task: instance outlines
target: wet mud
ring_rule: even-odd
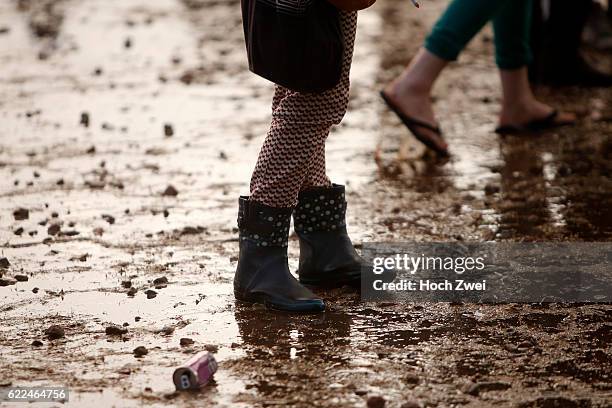
[[[0,385],[68,385],[71,389],[70,406],[277,406],[502,407],[609,407],[612,403],[612,308],[608,305],[578,304],[502,305],[362,303],[356,294],[344,288],[320,292],[330,309],[321,316],[288,316],[233,302],[232,281],[237,253],[235,221],[237,195],[247,192],[249,176],[267,127],[272,86],[247,71],[238,2],[234,0],[79,1],[71,0],[18,1],[0,3],[0,253]],[[499,138],[493,131],[500,98],[489,30],[485,30],[444,74],[435,90],[435,109],[454,156],[444,163],[425,154],[380,102],[376,92],[408,62],[446,2],[429,0],[418,12],[407,2],[381,1],[360,16],[349,114],[330,137],[327,148],[329,173],[333,181],[348,184],[349,229],[357,244],[367,241],[610,241],[612,232],[612,95],[609,90],[537,89],[542,100],[581,115],[579,125],[535,136]],[[213,383],[196,393],[175,393],[171,377],[174,368],[202,348],[214,352],[220,365]],[[294,236],[290,241],[291,269],[297,268],[298,245]],[[601,65],[610,67],[610,56],[595,54]]]

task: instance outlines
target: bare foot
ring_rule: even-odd
[[[541,120],[546,118],[555,110],[551,107],[534,99],[524,103],[504,104],[500,116],[499,123],[500,127],[506,126],[523,127],[531,122]],[[576,119],[576,114],[565,112],[559,112],[552,122],[552,125],[566,125],[575,123]]]
[[[399,80],[395,80],[384,88],[383,92],[388,99],[403,113],[408,117],[422,122],[434,127],[438,127],[433,110],[431,101],[428,93],[419,92],[402,86]],[[423,137],[428,139],[439,148],[440,151],[447,152],[448,146],[441,135],[425,127],[415,125],[418,129],[419,134]]]

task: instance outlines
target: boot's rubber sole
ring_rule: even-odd
[[[353,278],[348,278],[344,277],[340,278],[336,277],[328,272],[324,273],[308,274],[305,276],[298,271],[297,273],[301,284],[329,289],[338,288],[344,286],[348,286],[361,289],[361,274],[360,274]]]
[[[304,279],[300,278],[299,282],[304,285],[313,287],[317,287],[325,289],[332,289],[339,288],[345,286],[349,286],[358,290],[361,286],[361,279],[351,280],[339,280],[317,279]]]
[[[296,313],[320,313],[325,311],[325,304],[322,300],[318,299],[299,301],[291,303],[281,302],[276,302],[271,300],[266,296],[262,294],[250,294],[236,290],[234,290],[235,298],[240,301],[253,304],[254,303],[261,304],[271,310]]]

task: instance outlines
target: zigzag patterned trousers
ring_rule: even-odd
[[[321,93],[299,93],[276,85],[272,106],[272,119],[269,131],[259,154],[257,163],[251,179],[251,199],[269,206],[286,208],[296,206],[299,192],[313,187],[330,186],[330,181],[326,174],[325,163],[325,142],[332,126],[340,123],[347,109],[349,97],[349,77],[355,37],[357,18],[357,12],[341,12],[340,20],[344,42],[344,50],[342,74],[340,81],[334,88]]]

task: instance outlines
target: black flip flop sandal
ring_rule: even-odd
[[[429,148],[435,151],[440,157],[448,157],[449,153],[448,150],[440,148],[435,142],[425,135],[418,131],[418,127],[427,129],[437,134],[443,141],[444,139],[442,133],[439,127],[431,125],[422,121],[409,117],[399,109],[383,91],[380,91],[380,95],[386,104],[399,118],[402,122],[415,137],[419,141]]]
[[[495,132],[502,135],[507,135],[538,132],[558,127],[569,125],[574,123],[573,121],[557,122],[556,120],[559,115],[559,111],[555,109],[544,118],[531,121],[523,125],[508,125],[500,126],[495,129]]]

